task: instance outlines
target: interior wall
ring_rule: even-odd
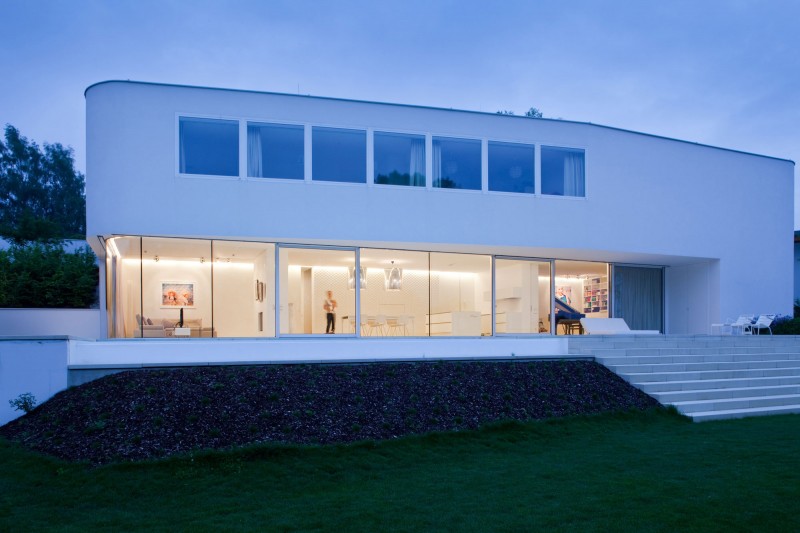
[[[189,282],[194,283],[194,308],[184,308],[184,320],[193,319],[202,319],[202,327],[211,327],[211,270],[209,262],[203,263],[196,261],[145,261],[142,270],[142,315],[150,319],[168,319],[177,322],[179,318],[179,307],[161,308],[161,282]],[[133,294],[134,288],[132,284],[127,287]]]
[[[215,335],[223,337],[243,337],[258,336],[254,265],[218,263],[214,267],[214,323]]]

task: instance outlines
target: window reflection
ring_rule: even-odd
[[[319,127],[313,127],[312,132],[312,166],[313,180],[320,181],[326,181],[360,183],[366,183],[366,131]]]
[[[585,193],[585,159],[583,150],[541,146],[542,176],[541,180],[542,194],[584,197]]]
[[[530,145],[495,142],[488,142],[489,190],[494,191],[526,193],[534,194],[534,147]]]
[[[434,137],[432,146],[433,150],[432,158],[433,164],[433,187],[442,188],[481,190],[481,141],[475,140]]]
[[[239,142],[238,121],[180,117],[179,122],[179,134],[180,154],[179,169],[181,173],[190,174],[227,176],[239,176],[238,146]]]
[[[247,146],[248,176],[303,180],[304,176],[304,126],[275,124],[254,124],[250,123],[247,130]]]
[[[380,184],[414,186],[425,186],[425,137],[421,136],[379,132],[374,133],[374,182]]]

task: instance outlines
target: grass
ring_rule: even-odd
[[[155,462],[119,464],[94,468],[43,457],[0,439],[0,530],[124,530],[405,531],[528,531],[532,530],[721,531],[800,531],[800,416],[792,415],[694,424],[671,412],[660,409],[646,412],[582,417],[526,423],[503,423],[477,431],[436,434],[378,443],[317,447],[263,446],[228,452],[208,452]]]

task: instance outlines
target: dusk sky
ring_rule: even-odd
[[[647,1],[643,0],[463,1],[284,1],[74,0],[68,1],[0,0],[0,123],[14,125],[35,142],[59,142],[74,148],[78,170],[85,171],[85,87],[102,80],[121,79],[305,94],[484,111],[513,110],[519,115],[533,105],[548,117],[591,122],[799,161],[800,153],[800,0],[735,0]],[[753,186],[769,186],[754,177]]]

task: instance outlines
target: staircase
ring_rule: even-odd
[[[569,352],[576,355],[593,355],[597,361],[663,404],[674,406],[682,413],[698,421],[800,412],[800,336],[677,336],[616,336],[574,336],[569,338]]]

